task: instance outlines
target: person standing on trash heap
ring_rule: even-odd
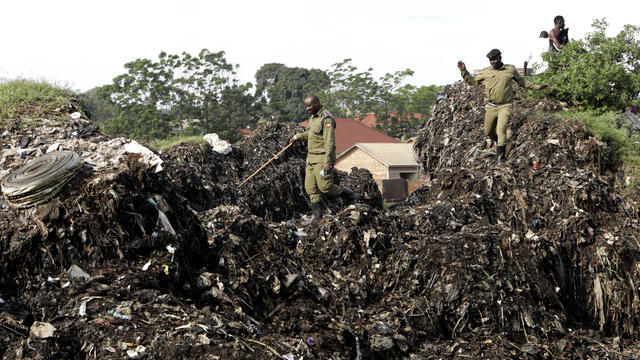
[[[567,44],[569,40],[568,35],[568,29],[565,29],[565,21],[563,16],[559,15],[554,18],[554,28],[549,31],[549,51],[559,51],[563,46]]]
[[[355,203],[356,195],[352,190],[334,184],[334,173],[333,168],[335,161],[335,130],[336,124],[333,118],[322,106],[317,96],[311,95],[304,99],[305,108],[310,115],[308,128],[305,132],[294,135],[289,141],[290,144],[298,140],[307,141],[307,152],[305,175],[305,189],[310,199],[312,210],[312,221],[317,221],[322,218],[323,208],[321,202],[321,195],[332,197],[341,196],[349,204]]]
[[[496,151],[498,164],[504,163],[506,157],[505,152],[507,139],[506,128],[513,110],[513,103],[514,93],[513,82],[517,83],[521,86],[536,90],[548,88],[548,84],[540,85],[536,85],[520,76],[513,65],[507,65],[503,64],[500,50],[496,49],[492,49],[487,55],[489,59],[491,66],[484,69],[475,77],[469,73],[464,62],[458,61],[458,67],[464,80],[471,85],[485,84],[486,96],[485,114],[484,127],[485,135],[491,138],[497,145]]]

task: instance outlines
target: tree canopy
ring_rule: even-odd
[[[314,94],[322,92],[330,85],[330,80],[326,72],[316,69],[308,69],[296,67],[288,67],[282,64],[276,63],[270,63],[262,66],[255,74],[256,82],[256,96],[264,106],[264,110],[263,115],[266,119],[284,122],[290,121],[299,122],[307,118],[308,116],[303,104],[304,97]]]
[[[108,102],[112,109],[110,114],[95,113],[103,117],[102,121],[107,132],[138,138],[167,136],[181,131],[185,124],[190,124],[190,131],[219,132],[231,137],[235,129],[256,122],[254,99],[250,91],[252,84],[238,84],[235,79],[236,67],[226,61],[223,51],[214,52],[204,49],[195,56],[185,52],[179,55],[160,52],[157,62],[147,59],[137,59],[124,65],[127,72],[114,78],[113,83],[102,87],[94,93],[89,92],[84,95],[97,101]],[[102,104],[103,110],[107,106]]]
[[[293,121],[298,122],[309,118],[302,101],[310,94],[317,95],[325,107],[336,116],[360,118],[373,111],[380,121],[378,128],[392,136],[401,138],[411,136],[420,120],[419,114],[426,114],[441,88],[434,86],[417,87],[404,83],[414,72],[409,69],[388,73],[378,79],[373,76],[371,67],[362,72],[347,58],[325,70],[291,67],[278,63],[265,64],[255,74],[255,93],[251,95],[252,83],[240,84],[235,79],[237,66],[227,62],[223,51],[214,52],[204,49],[195,56],[184,52],[179,55],[161,52],[157,60],[137,59],[124,65],[126,72],[114,78],[113,83],[85,92],[82,98],[93,117],[101,123],[108,134],[138,138],[160,138],[172,135],[191,135],[207,132],[216,132],[224,139],[237,140],[238,129],[252,126],[260,119],[284,122]]]
[[[627,25],[615,36],[610,37],[605,34],[608,24],[605,19],[597,19],[592,23],[593,31],[587,34],[584,40],[572,40],[558,52],[548,52],[543,54],[543,59],[548,62],[548,69],[537,76],[539,79],[550,84],[550,94],[558,99],[572,104],[582,109],[605,111],[610,110],[621,110],[634,99],[640,91],[640,42],[637,36],[640,30],[637,26]]]
[[[324,92],[322,97],[328,109],[338,116],[361,118],[368,113],[374,113],[377,119],[376,128],[391,136],[399,138],[407,138],[414,135],[415,131],[422,121],[422,116],[427,114],[431,105],[440,91],[440,87],[434,85],[418,87],[403,83],[415,73],[410,69],[400,70],[393,73],[387,73],[376,80],[372,73],[374,68],[369,68],[365,71],[361,71],[353,64],[351,59],[346,59],[333,65],[331,69],[327,71],[332,85]]]

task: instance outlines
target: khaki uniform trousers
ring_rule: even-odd
[[[331,197],[339,196],[342,192],[342,188],[339,186],[334,184],[334,171],[332,168],[325,176],[319,175],[323,167],[323,163],[315,163],[313,164],[307,163],[305,170],[305,189],[312,203],[320,202],[321,198],[321,194]]]
[[[485,135],[492,139],[493,141],[497,142],[497,146],[505,146],[507,141],[506,127],[510,119],[513,108],[512,103],[502,104],[503,105],[494,106],[489,104],[485,105],[485,119],[484,123],[485,129]]]

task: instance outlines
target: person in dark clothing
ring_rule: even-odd
[[[563,46],[567,44],[569,40],[568,35],[568,28],[565,28],[565,21],[563,16],[559,15],[554,18],[554,28],[550,30],[548,34],[549,40],[549,47],[551,51],[559,51]]]

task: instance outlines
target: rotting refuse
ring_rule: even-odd
[[[160,154],[164,170],[157,173],[134,154],[82,170],[54,200],[29,209],[0,208],[0,243],[6,251],[0,255],[1,347],[4,358],[144,358],[384,359],[495,358],[520,359],[590,358],[628,359],[639,354],[638,311],[638,205],[616,193],[617,170],[607,146],[593,138],[577,121],[563,121],[538,113],[562,108],[555,101],[516,102],[507,161],[498,168],[482,131],[482,93],[461,82],[446,87],[421,129],[413,149],[428,181],[405,201],[383,209],[382,198],[369,172],[359,169],[337,174],[340,181],[362,195],[355,205],[330,203],[330,215],[311,227],[300,227],[302,215],[310,210],[303,191],[305,145],[295,144],[238,190],[237,184],[276,154],[299,129],[296,124],[264,123],[226,155],[196,144],[180,144]],[[69,119],[48,123],[46,127],[5,132],[0,136],[4,147],[0,172],[35,157],[53,145],[91,159],[111,140],[95,131],[82,132],[93,124],[85,117]],[[53,337],[25,339],[34,323],[48,323],[56,329]],[[84,281],[69,282],[66,272],[73,264],[84,271]],[[22,143],[32,151],[17,154]]]

